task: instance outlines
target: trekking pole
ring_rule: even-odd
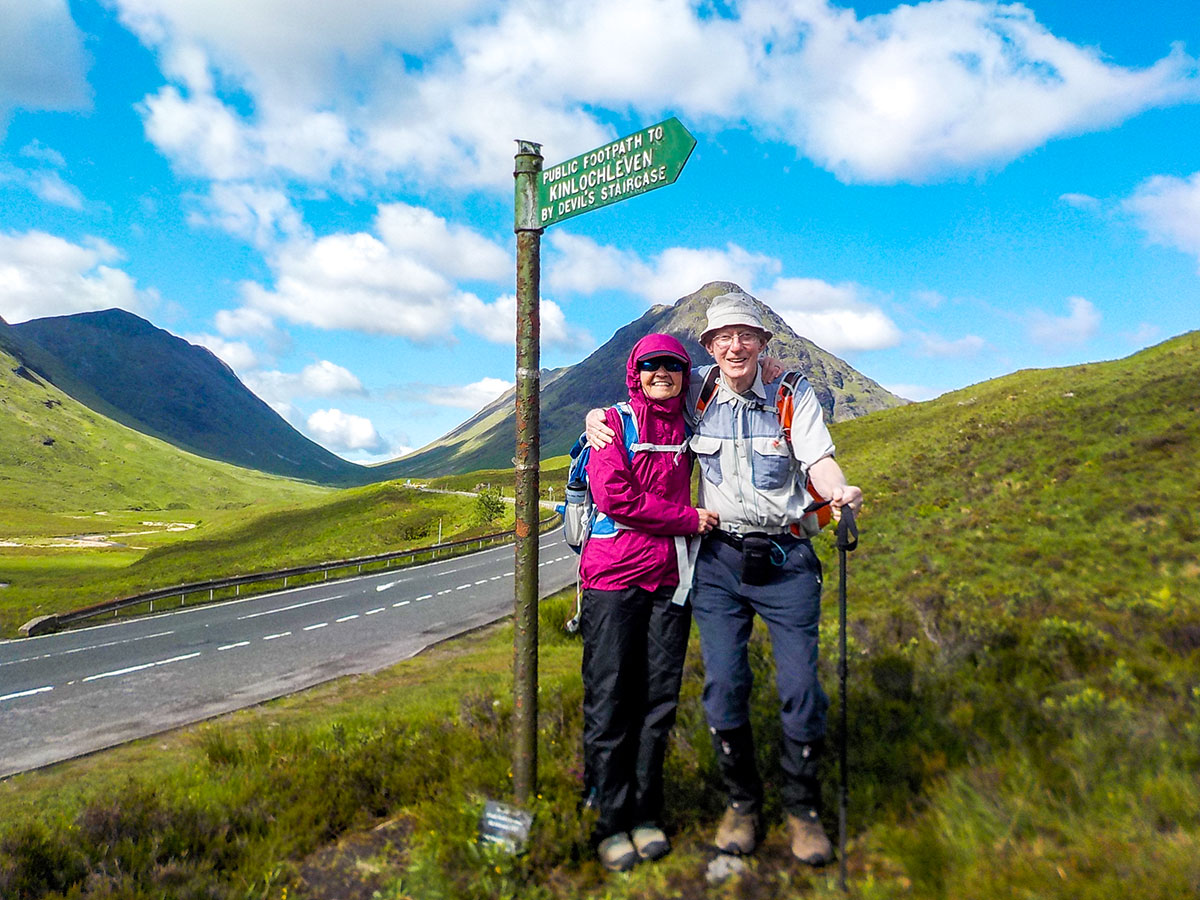
[[[848,673],[847,648],[847,553],[856,549],[858,542],[858,532],[852,510],[848,505],[842,507],[836,533],[836,545],[839,551],[839,692],[840,699],[839,726],[839,813],[838,836],[839,887],[843,893],[847,892],[846,877],[846,835],[848,784],[847,742],[848,714],[847,677]]]

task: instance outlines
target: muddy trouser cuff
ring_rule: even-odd
[[[791,814],[803,817],[820,816],[822,809],[820,779],[821,766],[824,754],[824,738],[808,741],[798,741],[783,735],[780,760],[783,776],[781,797],[785,810]]]
[[[763,795],[763,785],[757,769],[752,727],[748,724],[735,729],[719,731],[709,728],[717,761],[718,769],[727,792],[729,804],[742,814],[756,815],[761,811]]]

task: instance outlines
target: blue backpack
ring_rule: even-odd
[[[555,508],[563,517],[563,530],[567,544],[577,553],[581,553],[583,545],[591,537],[601,538],[612,537],[619,528],[614,521],[595,507],[588,482],[587,466],[592,450],[583,432],[570,451],[570,462],[564,503]],[[620,414],[623,424],[623,442],[630,460],[637,449],[637,423],[632,408],[628,403],[622,402],[614,405]]]

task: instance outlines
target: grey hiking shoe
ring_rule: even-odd
[[[627,871],[635,866],[639,860],[638,852],[627,833],[622,832],[610,836],[599,843],[597,853],[601,863],[607,870],[615,872]]]
[[[753,853],[758,843],[758,815],[739,812],[734,806],[728,806],[718,827],[714,843],[717,849],[724,853],[735,855],[743,855]]]
[[[631,838],[639,857],[644,860],[657,860],[668,854],[671,848],[668,838],[661,828],[652,824],[644,824],[632,829]]]
[[[834,857],[833,847],[815,811],[811,811],[807,814],[800,816],[788,813],[787,821],[791,844],[791,852],[800,861],[815,867],[823,866],[831,862]]]

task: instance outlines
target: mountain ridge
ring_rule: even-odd
[[[655,331],[671,333],[682,341],[697,366],[712,361],[698,340],[705,326],[707,303],[717,295],[742,288],[732,282],[714,281],[668,305],[655,305],[638,319],[618,329],[608,341],[582,361],[570,367],[542,371],[540,421],[542,459],[566,453],[581,430],[586,410],[626,398],[625,363],[629,351],[638,338]],[[907,403],[840,359],[795,333],[769,306],[755,300],[773,337],[767,349],[790,369],[802,371],[812,385],[829,421],[841,421]],[[503,467],[509,463],[515,431],[515,389],[511,389],[461,425],[412,454],[378,466],[393,477],[420,476]]]
[[[237,378],[232,369],[214,354],[125,311],[114,309],[0,325],[0,343],[25,365],[91,409],[119,423],[168,442],[191,453],[272,474],[335,485],[361,484],[373,480],[366,468],[342,459],[299,433]]]

